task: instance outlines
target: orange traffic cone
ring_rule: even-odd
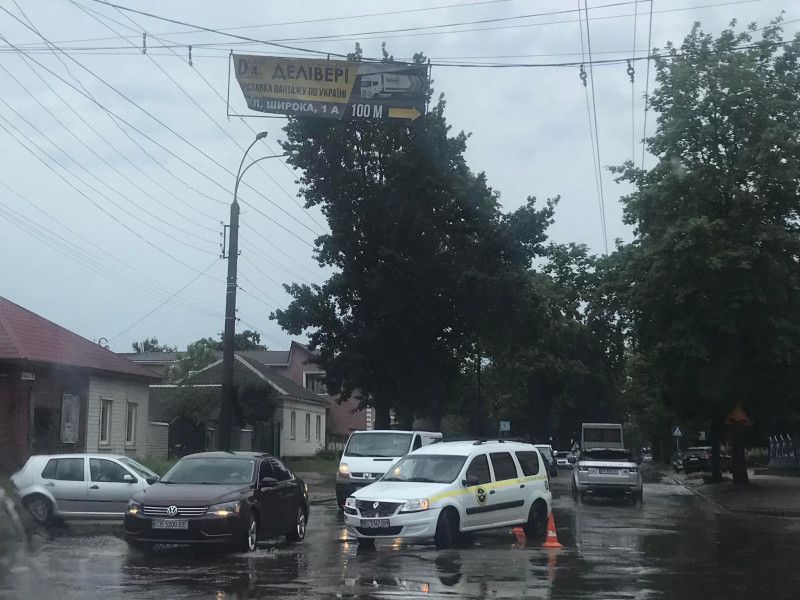
[[[555,549],[562,548],[562,544],[560,544],[558,540],[552,510],[549,514],[546,539],[542,547],[545,548]]]

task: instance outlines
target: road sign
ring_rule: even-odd
[[[704,431],[699,431],[698,434],[698,441],[706,441],[706,432]]]
[[[510,421],[500,421],[499,426],[499,431],[502,432],[510,432]]]
[[[333,119],[381,121],[405,124],[412,122],[425,113],[428,91],[427,64],[391,63],[336,60],[325,60],[234,54],[233,58],[235,74],[249,108],[256,111],[295,116]]]
[[[679,438],[683,436],[682,432],[679,427],[680,426],[674,426],[672,430],[672,436],[676,438]]]

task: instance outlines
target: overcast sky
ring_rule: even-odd
[[[252,157],[272,154],[282,136],[283,119],[226,118],[228,52],[281,53],[263,44],[241,45],[234,39],[121,11],[87,0],[16,0],[35,28],[69,54],[57,60],[36,34],[0,10],[0,34],[29,55],[29,62],[1,39],[0,72],[0,249],[1,295],[90,339],[108,338],[114,351],[129,351],[131,341],[151,336],[180,347],[200,337],[217,335],[223,328],[225,261],[218,260],[221,222],[227,220],[235,170],[255,131],[268,130],[267,146],[255,146]],[[165,2],[118,0],[119,4],[212,29],[237,28],[231,32],[263,40],[336,36],[341,38],[297,40],[285,43],[330,52],[348,53],[359,40],[366,56],[379,56],[382,39],[398,61],[421,50],[435,62],[551,63],[581,61],[577,0],[408,0],[402,3],[366,1],[262,2],[187,0]],[[604,248],[585,94],[577,67],[488,69],[434,66],[434,91],[447,95],[447,117],[454,129],[471,132],[467,157],[473,171],[485,171],[507,210],[515,209],[529,196],[562,196],[550,235],[555,242],[582,242],[599,254]],[[240,195],[243,200],[238,329],[257,329],[271,349],[287,348],[289,339],[267,315],[289,301],[279,284],[292,281],[321,282],[325,276],[312,258],[311,244],[326,225],[318,210],[303,210],[292,170],[273,158],[250,170]],[[594,72],[600,159],[604,166],[640,159],[646,62],[636,62],[633,113],[626,65],[596,66]],[[707,31],[718,32],[733,18],[762,25],[784,9],[786,21],[800,17],[797,0],[654,0],[651,47],[681,41],[695,20]],[[650,2],[589,1],[589,31],[594,59],[631,57],[633,49],[635,10],[638,55],[646,54]],[[603,172],[608,241],[631,238],[622,222],[618,197],[626,191]],[[564,11],[572,12],[429,29],[418,28]],[[232,111],[248,112],[235,81],[231,84]],[[13,0],[0,0],[0,5],[24,21]],[[185,287],[178,296],[151,314],[168,297]],[[379,15],[373,13],[434,8],[438,9]],[[146,30],[148,51],[142,55],[142,32]],[[70,84],[94,98],[105,110],[78,92]],[[790,23],[786,35],[796,33],[799,23]],[[100,13],[95,20],[79,6]],[[191,43],[193,67],[186,64]],[[165,43],[184,47],[156,48]]]

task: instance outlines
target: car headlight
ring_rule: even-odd
[[[406,501],[404,505],[401,507],[400,512],[416,512],[428,510],[430,504],[428,498],[423,498],[419,499],[415,499]]]
[[[349,466],[345,463],[341,463],[338,468],[338,474],[344,477],[349,477],[350,473]]]
[[[207,514],[208,514],[220,517],[226,517],[238,514],[240,509],[241,504],[238,500],[233,502],[229,502],[213,505],[208,509]]]
[[[345,508],[347,508],[355,510],[356,508],[356,499],[351,496],[346,499],[344,504]]]
[[[143,507],[140,503],[130,500],[126,510],[127,514],[133,515],[137,515],[142,514]]]

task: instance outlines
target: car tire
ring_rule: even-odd
[[[247,529],[239,535],[240,537],[236,545],[237,550],[243,552],[251,552],[255,550],[258,537],[258,520],[255,514],[251,514],[248,523]]]
[[[24,501],[25,506],[35,521],[42,525],[46,525],[51,522],[53,515],[53,506],[49,499],[40,494],[35,494]]]
[[[441,510],[438,520],[434,538],[434,542],[437,550],[450,549],[456,541],[458,534],[458,524],[457,517],[454,516],[454,511],[450,509]]]
[[[303,505],[300,505],[297,510],[292,530],[286,533],[286,538],[287,542],[299,542],[304,539],[307,525],[307,511]]]
[[[526,537],[534,539],[544,537],[547,531],[548,513],[547,504],[542,501],[535,501],[530,509],[527,522],[523,526]]]

